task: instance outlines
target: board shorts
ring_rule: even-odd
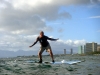
[[[42,47],[41,45],[40,50],[39,52],[42,53],[46,50],[47,53],[49,49],[50,51],[51,49],[51,47],[49,43],[47,47]]]

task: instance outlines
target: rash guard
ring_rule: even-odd
[[[39,37],[38,35],[36,42],[34,42],[34,44],[32,45],[34,45],[39,41],[42,47],[47,47],[49,43],[47,40],[56,41],[58,39],[49,38],[49,37],[44,35],[43,37]]]

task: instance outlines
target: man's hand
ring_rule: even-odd
[[[29,46],[29,47],[33,47],[31,46],[33,45]]]
[[[56,41],[60,39],[58,38],[57,38]]]

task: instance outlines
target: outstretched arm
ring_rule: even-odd
[[[35,42],[30,46],[28,47],[31,47],[35,45],[38,41],[38,37]]]
[[[48,40],[55,41],[59,40],[59,37],[58,39],[50,38],[48,36]]]

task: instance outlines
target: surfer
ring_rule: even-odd
[[[45,36],[43,31],[41,31],[39,36],[37,38],[35,42],[30,46],[28,47],[32,47],[33,46],[39,41],[41,46],[39,51],[38,54],[40,61],[39,59],[39,63],[42,63],[42,54],[44,51],[45,49],[47,53],[48,51],[52,59],[53,64],[55,62],[54,59],[52,50],[50,45],[48,41],[46,40],[57,41],[58,39],[49,38],[48,36]]]

